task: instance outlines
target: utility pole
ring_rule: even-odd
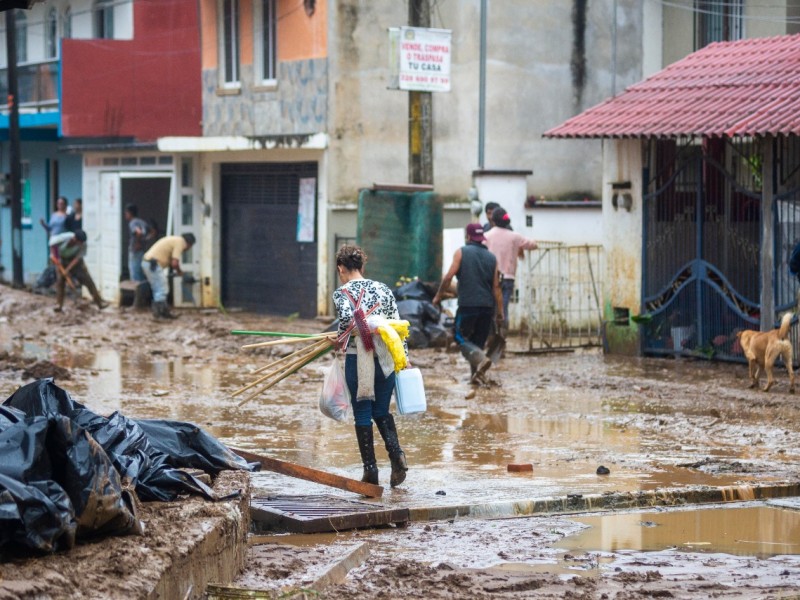
[[[433,184],[433,143],[432,120],[432,92],[409,91],[409,183],[416,184]],[[409,0],[409,25],[413,27],[420,27],[429,28],[431,23],[430,0]]]
[[[487,0],[481,0],[480,17],[480,35],[479,78],[479,110],[478,143],[478,168],[483,169],[485,165],[485,147],[486,77],[487,18]]]
[[[6,25],[8,93],[7,103],[9,107],[10,181],[10,189],[12,238],[13,276],[12,285],[16,288],[23,287],[22,235],[21,216],[21,162],[19,118],[17,64],[16,31],[16,16],[13,10],[8,10],[5,15]]]

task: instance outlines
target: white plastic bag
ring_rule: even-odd
[[[340,422],[345,422],[349,420],[351,407],[350,393],[346,383],[343,367],[339,355],[335,353],[333,361],[329,367],[324,367],[320,370],[325,372],[319,403],[320,411],[326,416]]]

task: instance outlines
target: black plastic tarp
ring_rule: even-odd
[[[0,551],[13,547],[36,552],[50,552],[71,547],[77,538],[138,532],[141,526],[136,516],[131,489],[143,500],[174,500],[179,494],[198,494],[212,500],[220,500],[211,488],[182,468],[198,468],[215,475],[224,469],[254,469],[250,465],[195,425],[171,421],[136,421],[116,412],[108,417],[98,415],[76,401],[50,379],[42,379],[20,388],[0,406]]]

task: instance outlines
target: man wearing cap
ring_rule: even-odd
[[[87,236],[83,230],[79,229],[74,232],[69,231],[54,235],[49,239],[50,257],[56,268],[56,300],[57,304],[54,310],[58,313],[62,311],[65,292],[65,287],[67,283],[74,288],[72,281],[73,276],[81,284],[87,288],[99,309],[107,307],[109,303],[102,299],[83,260],[85,254]]]
[[[455,340],[459,344],[462,355],[469,361],[471,372],[471,383],[477,384],[492,364],[491,360],[486,356],[483,350],[495,319],[502,324],[504,317],[497,260],[484,244],[485,239],[483,227],[477,223],[469,223],[466,228],[466,243],[455,252],[451,266],[442,281],[439,289],[432,302],[438,307],[441,303],[443,292],[449,288],[454,277],[458,277],[458,309],[455,322]]]
[[[155,318],[175,318],[170,312],[166,302],[169,290],[166,270],[171,269],[177,275],[183,275],[180,265],[182,254],[193,246],[195,242],[195,236],[189,232],[180,236],[167,236],[160,239],[145,253],[142,262],[142,268],[146,278],[150,285],[152,293],[152,313]]]

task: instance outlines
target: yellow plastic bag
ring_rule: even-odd
[[[371,315],[368,320],[371,329],[378,333],[389,351],[394,362],[394,369],[396,373],[406,368],[408,363],[403,342],[406,337],[408,337],[410,325],[408,321],[402,320],[388,320],[381,317],[374,318]]]

